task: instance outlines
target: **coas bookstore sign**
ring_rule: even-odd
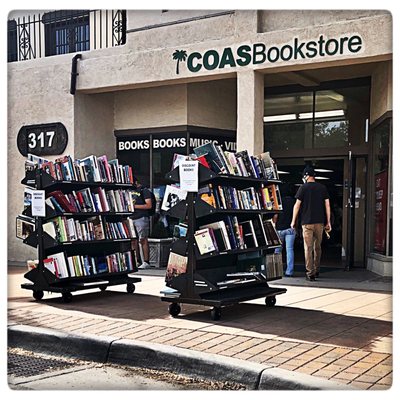
[[[59,155],[63,153],[67,145],[68,139],[68,135],[65,127],[62,123],[58,122],[56,123],[49,123],[45,124],[24,126],[19,130],[17,138],[17,145],[20,152],[24,157],[29,153],[40,156]]]
[[[345,55],[351,55],[362,52],[363,46],[363,39],[357,34],[349,34],[331,38],[321,35],[314,40],[302,41],[298,38],[294,38],[289,42],[279,45],[268,45],[264,43],[244,44],[237,47],[228,47],[218,50],[214,49],[210,49],[203,52],[193,52],[189,54],[184,50],[176,50],[172,55],[172,59],[177,62],[176,69],[176,74],[179,74],[179,64],[185,62],[188,70],[193,73],[195,73],[206,70],[210,71],[214,70],[264,64],[273,64],[277,62],[285,62]]]

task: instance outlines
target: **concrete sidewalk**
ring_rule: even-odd
[[[164,288],[164,280],[162,271],[145,271],[135,274],[144,280],[136,285],[135,294],[127,294],[125,285],[112,287],[103,292],[96,290],[76,292],[71,303],[62,303],[59,294],[45,294],[44,299],[38,302],[33,299],[31,291],[21,289],[20,285],[24,282],[25,268],[9,267],[8,325],[22,331],[26,327],[51,329],[64,335],[81,335],[94,338],[108,337],[112,341],[121,341],[122,349],[126,340],[143,343],[148,347],[164,346],[177,352],[207,355],[237,362],[243,360],[259,366],[261,370],[275,367],[282,378],[305,374],[311,378],[323,378],[325,382],[338,383],[354,389],[388,389],[392,383],[392,305],[391,282],[371,274],[354,272],[332,271],[323,272],[317,282],[306,282],[303,277],[287,278],[273,282],[272,287],[287,287],[287,293],[277,296],[276,307],[266,308],[263,298],[223,309],[221,321],[211,321],[209,307],[182,304],[182,312],[178,318],[172,318],[168,312],[168,304],[160,300],[160,290]]]

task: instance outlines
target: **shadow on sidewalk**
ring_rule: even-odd
[[[279,298],[276,306],[269,308],[263,304],[262,299],[258,302],[241,303],[231,307],[223,308],[221,321],[212,321],[210,317],[210,307],[196,305],[182,304],[182,314],[173,320],[168,311],[168,303],[162,302],[159,297],[145,294],[130,294],[109,290],[103,292],[80,293],[74,296],[72,303],[62,303],[59,297],[47,298],[38,303],[26,298],[18,300],[14,298],[9,300],[14,301],[15,308],[34,303],[37,312],[46,312],[47,307],[69,311],[75,316],[79,313],[85,313],[84,317],[101,316],[127,320],[131,322],[155,323],[156,325],[176,327],[179,321],[179,328],[194,329],[205,329],[215,332],[272,339],[281,337],[287,340],[297,340],[323,344],[368,349],[368,345],[377,339],[392,334],[392,322],[388,321],[310,309],[305,309],[292,306],[279,306]]]

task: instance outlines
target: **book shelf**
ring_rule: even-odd
[[[67,217],[79,222],[91,217],[100,217],[117,224],[122,219],[134,214],[128,211],[116,212],[63,212],[50,207],[46,202],[46,212],[44,217],[35,217],[35,229],[22,242],[37,249],[38,253],[38,265],[23,276],[33,283],[25,283],[20,286],[24,289],[31,290],[36,301],[42,299],[45,291],[49,292],[60,293],[63,302],[70,302],[72,298],[72,292],[96,288],[104,291],[109,286],[126,284],[127,293],[133,293],[135,289],[135,283],[140,282],[141,278],[129,276],[137,271],[136,258],[131,250],[131,238],[110,238],[86,240],[67,240],[61,241],[53,237],[44,230],[44,225],[53,219],[58,217],[62,218]],[[132,184],[126,183],[72,181],[56,180],[43,169],[38,168],[33,170],[26,171],[26,177],[20,182],[33,189],[44,190],[47,195],[56,189],[64,193],[85,188],[122,189],[132,188]],[[67,273],[62,276],[47,268],[44,261],[57,254],[61,254],[64,259]],[[30,205],[24,210],[23,215],[32,218],[32,210]],[[95,260],[101,259],[106,261],[100,271],[100,261],[96,268]],[[84,259],[93,260],[92,264],[83,265]],[[75,260],[81,260],[80,269],[76,267]]]
[[[244,301],[265,297],[265,302],[268,307],[275,305],[277,295],[285,293],[286,288],[271,288],[268,282],[282,278],[283,271],[271,276],[266,272],[266,265],[256,265],[249,268],[245,266],[246,261],[252,263],[254,259],[251,255],[257,254],[256,260],[265,259],[269,255],[273,256],[276,248],[282,244],[269,244],[243,248],[234,248],[222,251],[211,251],[206,254],[201,254],[195,240],[195,232],[200,227],[230,215],[235,216],[241,221],[253,218],[258,218],[263,221],[262,216],[275,214],[282,211],[277,210],[257,209],[248,210],[238,209],[222,209],[211,205],[202,200],[198,194],[189,192],[185,200],[181,201],[168,211],[169,215],[186,221],[188,227],[186,237],[178,239],[172,244],[171,253],[186,261],[181,271],[177,273],[169,273],[167,266],[166,284],[167,288],[160,300],[171,303],[169,307],[169,314],[174,317],[179,315],[182,303],[203,305],[212,307],[210,316],[214,320],[219,320],[222,314],[221,309],[226,306],[231,306]],[[252,185],[258,189],[267,184],[279,184],[281,181],[231,175],[220,175],[200,164],[199,169],[199,186],[206,184],[224,184],[241,189]],[[173,183],[179,182],[179,168],[175,168],[165,176]]]

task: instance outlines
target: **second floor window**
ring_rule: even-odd
[[[62,10],[44,14],[42,20],[45,26],[46,37],[45,50],[45,56],[64,54],[88,50],[90,49],[89,10]]]

